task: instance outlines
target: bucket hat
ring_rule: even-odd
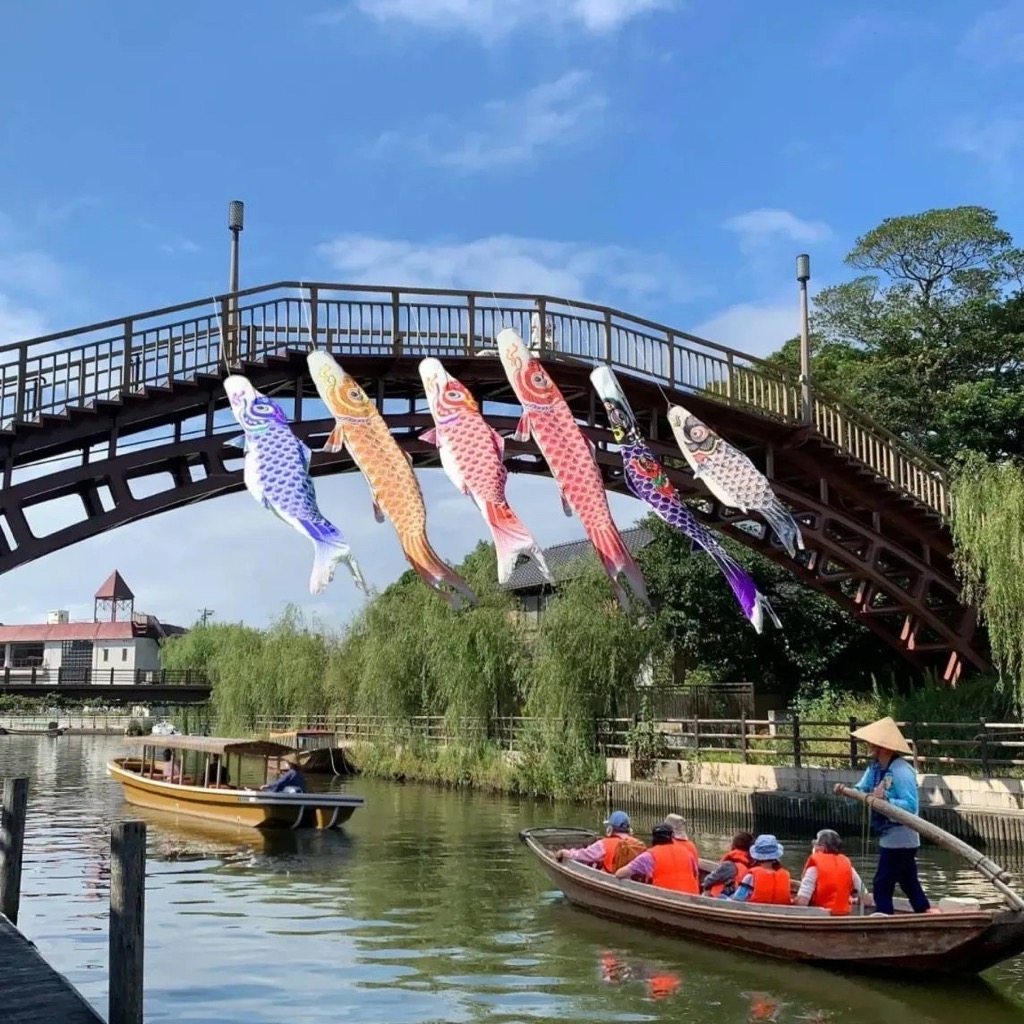
[[[761,860],[768,861],[781,859],[784,854],[784,846],[771,834],[762,834],[757,837],[749,852],[751,860]]]

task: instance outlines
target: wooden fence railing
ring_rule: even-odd
[[[733,762],[779,766],[863,769],[865,748],[849,735],[863,723],[854,718],[843,721],[804,720],[795,715],[777,719],[716,719],[694,718],[657,721],[655,729],[660,758]],[[495,718],[488,722],[475,719],[451,720],[438,716],[418,716],[399,723],[386,718],[338,715],[303,719],[301,723],[283,718],[256,718],[253,731],[263,735],[296,727],[322,729],[335,734],[337,743],[423,742],[442,745],[475,739],[492,741],[509,750],[519,749],[530,729],[543,728],[543,720],[520,717]],[[911,759],[919,772],[978,774],[984,777],[1019,774],[1024,765],[1024,723],[992,723],[982,720],[967,723],[899,722],[914,752]],[[594,722],[595,751],[610,757],[629,757],[636,719],[604,719]]]

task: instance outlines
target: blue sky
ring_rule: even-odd
[[[744,0],[360,0],[315,3],[256,0],[156,5],[39,0],[7,11],[0,52],[0,342],[214,294],[227,285],[226,201],[246,201],[242,284],[294,279],[539,291],[613,304],[750,352],[764,352],[796,331],[793,256],[809,251],[816,288],[846,277],[841,260],[855,237],[887,216],[968,202],[994,207],[1006,228],[1024,238],[1019,158],[1024,154],[1024,5],[955,1],[819,4],[814,9]],[[55,606],[86,616],[94,587],[116,566],[136,590],[139,606],[172,621],[190,621],[204,604],[225,617],[263,622],[289,600],[341,622],[359,600],[343,573],[320,599],[307,594],[309,545],[240,494],[126,528],[8,573],[0,599],[0,620],[29,622]],[[383,586],[405,566],[390,528],[373,522],[362,479],[346,476],[319,483],[321,505],[344,528],[373,582]],[[479,516],[438,471],[421,475],[439,551],[455,560],[484,532]],[[578,536],[578,524],[562,517],[552,481],[513,478],[508,493],[544,544]],[[616,517],[625,526],[639,511],[631,499],[615,498]]]

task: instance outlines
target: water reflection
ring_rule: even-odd
[[[969,1013],[988,1024],[1024,1024],[1017,1001],[1024,975],[1017,961],[967,985],[920,986],[852,977],[667,939],[591,917],[565,904],[518,843],[516,830],[553,821],[592,826],[602,815],[591,811],[358,781],[352,787],[368,799],[341,833],[260,832],[126,807],[117,785],[104,778],[104,763],[124,749],[118,738],[0,738],[0,774],[24,773],[32,776],[22,924],[41,949],[103,1011],[105,1007],[109,825],[116,817],[143,817],[150,827],[147,897],[147,1021],[337,1022],[516,1021],[695,1021],[717,1024],[752,1021],[832,1021],[843,1024],[903,1018],[930,1024],[960,1024]],[[934,850],[921,859],[926,883],[932,891],[990,898],[983,882]],[[728,845],[727,828],[697,836],[709,853]],[[1008,869],[1020,868],[1019,857],[1001,855]],[[798,849],[808,837],[785,837]]]

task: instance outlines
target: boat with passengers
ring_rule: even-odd
[[[122,784],[125,801],[138,806],[211,820],[259,828],[301,828],[334,829],[345,823],[365,802],[364,797],[342,792],[273,791],[261,789],[285,760],[295,760],[297,751],[287,745],[263,739],[237,739],[181,735],[126,737],[127,743],[142,749],[139,754],[114,759],[107,764],[107,774]],[[220,777],[216,771],[214,757],[225,767],[227,782],[208,781]],[[164,751],[172,750],[172,766],[169,779],[164,770]]]
[[[629,879],[557,856],[558,849],[588,846],[599,836],[592,830],[551,826],[521,830],[520,838],[568,902],[593,914],[708,944],[823,966],[928,977],[976,974],[1024,952],[1024,898],[1011,887],[1012,876],[987,856],[930,822],[844,785],[840,792],[907,826],[963,858],[992,884],[1005,905],[983,906],[977,899],[947,898],[939,901],[934,913],[915,914],[906,900],[895,900],[893,915],[875,914],[860,906],[855,913],[834,915],[822,907],[743,902],[680,892]],[[716,867],[716,862],[701,859],[698,867],[701,880]],[[794,879],[791,892],[795,897],[799,883]]]

